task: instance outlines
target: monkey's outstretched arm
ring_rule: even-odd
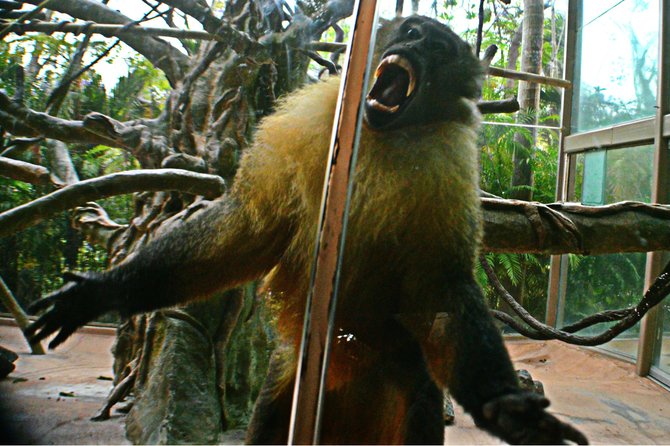
[[[452,395],[472,416],[478,426],[512,444],[563,444],[569,440],[583,445],[589,442],[583,434],[568,424],[562,422],[546,411],[549,401],[542,396],[521,390],[514,370],[501,336],[493,322],[478,285],[473,280],[467,281],[457,281],[449,290],[449,326],[447,335],[453,343],[446,377],[447,385]]]
[[[41,340],[58,331],[57,335],[49,346],[53,348],[61,343],[82,325],[107,312],[116,311],[125,316],[171,306],[209,295],[218,289],[229,288],[256,278],[267,272],[277,263],[287,244],[291,233],[289,224],[276,215],[269,221],[259,221],[259,215],[251,212],[234,197],[225,197],[212,203],[202,211],[163,236],[159,237],[117,266],[105,272],[69,273],[65,275],[66,285],[33,304],[32,311],[48,310],[25,331],[33,340]]]

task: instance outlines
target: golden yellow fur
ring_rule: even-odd
[[[426,266],[426,262],[442,262],[448,267],[471,271],[476,247],[481,236],[477,194],[478,182],[477,151],[475,145],[478,114],[473,105],[473,121],[465,123],[445,122],[388,131],[373,131],[364,126],[360,145],[345,253],[342,289],[338,309],[338,325],[347,325],[343,319],[355,313],[359,318],[374,314],[389,304],[365,290],[366,270],[370,264],[397,272]],[[240,197],[260,227],[285,219],[300,222],[282,259],[267,278],[266,287],[270,295],[281,300],[280,328],[287,340],[298,343],[311,258],[314,245],[327,156],[340,78],[332,78],[324,82],[308,86],[282,100],[276,112],[261,123],[253,147],[243,158],[233,194]],[[406,274],[402,295],[412,296],[421,286],[421,274]],[[405,258],[386,258],[380,265],[370,260],[377,253],[401,253]],[[417,302],[403,302],[400,297],[396,311],[406,307],[416,312]],[[369,276],[385,277],[377,271],[369,271]]]

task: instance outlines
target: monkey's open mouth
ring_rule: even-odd
[[[383,113],[390,114],[396,113],[401,107],[411,96],[416,86],[416,76],[411,64],[407,59],[397,54],[393,54],[385,57],[378,66],[375,73],[375,82],[366,99],[366,103],[367,107]]]

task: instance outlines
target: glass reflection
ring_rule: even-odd
[[[658,1],[650,0],[593,0],[581,2],[582,19],[577,31],[577,63],[575,75],[575,99],[573,109],[572,132],[585,131],[652,116],[655,112],[657,81],[658,27]]]
[[[593,256],[569,256],[568,275],[562,325],[573,323],[584,317],[604,310],[624,308],[637,303],[641,297],[643,291],[646,260],[646,253],[630,253]],[[604,204],[626,200],[649,201],[651,197],[651,185],[653,158],[653,146],[649,145],[623,149],[610,150],[606,152],[604,171]],[[639,335],[639,324],[605,345],[605,348],[632,357],[637,354],[637,339]],[[585,155],[580,154],[578,158],[576,198],[580,200],[589,192],[584,190],[588,184],[597,183],[589,180],[590,175],[602,175],[601,171],[591,172],[588,164],[584,162]],[[605,328],[602,324],[585,331],[581,334],[597,334]]]

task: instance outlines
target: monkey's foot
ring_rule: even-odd
[[[91,421],[104,421],[110,419],[110,411],[111,407],[108,407],[107,405],[101,409],[96,415],[90,418]]]
[[[559,420],[544,409],[550,405],[549,400],[537,394],[529,392],[508,394],[494,399],[483,406],[481,419],[476,423],[511,444],[564,444],[569,441],[579,444],[588,444],[588,439],[579,431],[572,426]]]

